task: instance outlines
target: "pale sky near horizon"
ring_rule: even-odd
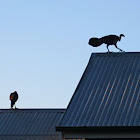
[[[90,37],[100,37],[111,34],[118,35],[122,33],[126,36],[120,42],[118,42],[118,47],[127,52],[139,52],[140,50],[139,42],[140,38],[139,34],[140,32],[140,0],[69,0],[71,1],[62,0],[0,0],[0,76],[0,93],[1,97],[0,100],[0,108],[10,108],[10,102],[9,97],[10,93],[16,90],[19,95],[19,99],[16,104],[17,108],[66,108],[88,63],[91,54],[97,52],[107,52],[106,45],[95,48],[87,44]],[[113,46],[109,46],[110,51],[118,52],[118,50]]]

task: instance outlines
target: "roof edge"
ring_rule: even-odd
[[[96,54],[97,56],[100,55],[120,55],[122,54],[125,55],[123,54],[128,55],[138,55],[136,54],[140,55],[140,52],[109,52],[111,53],[105,52],[101,52],[97,53],[94,53],[90,54],[95,56]]]
[[[88,69],[92,56],[92,53],[89,59],[88,64],[87,64],[85,69],[82,75],[81,76],[81,77],[76,87],[76,89],[75,89],[73,94],[67,106],[66,111],[65,111],[63,116],[59,124],[58,123],[58,127],[62,125],[61,124],[63,120],[63,118],[64,118],[71,103],[73,98],[74,98],[75,94],[77,91],[81,82],[82,81],[85,74]]]
[[[127,130],[134,131],[138,131],[136,130],[140,131],[140,126],[100,126],[94,127],[88,126],[90,127],[83,126],[85,127],[56,127],[56,131],[62,131],[60,132],[65,131],[118,131],[116,130],[123,131],[129,131]]]
[[[43,108],[41,109],[37,108],[39,109],[33,108],[27,109],[23,109],[17,108],[19,109],[0,109],[0,113],[5,112],[21,112],[25,111],[26,112],[33,111],[37,112],[35,111],[41,112],[39,111],[43,112],[41,111],[54,112],[60,112],[64,113],[66,109],[62,108],[45,108],[47,109]]]

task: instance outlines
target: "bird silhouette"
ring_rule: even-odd
[[[16,101],[18,100],[18,96],[17,91],[14,91],[14,92],[10,94],[11,105],[11,109],[13,109],[13,107]],[[16,110],[16,105],[15,108]]]
[[[103,44],[104,43],[108,45],[106,46],[108,51],[109,52],[110,52],[108,47],[109,45],[113,45],[118,49],[121,51],[123,51],[123,50],[117,47],[117,42],[120,41],[122,36],[125,37],[123,34],[120,34],[120,36],[115,35],[111,35],[105,36],[101,38],[90,38],[89,42],[89,46],[90,45],[94,47],[97,47]]]

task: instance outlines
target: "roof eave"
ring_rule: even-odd
[[[88,127],[84,126],[86,127],[56,127],[56,131],[62,131],[60,132],[67,131],[85,131],[83,132],[89,131],[87,132],[91,131],[95,131],[93,132],[98,131],[121,131],[119,130],[124,131],[129,131],[134,132],[138,131],[139,133],[140,129],[140,126],[104,126],[92,127]]]

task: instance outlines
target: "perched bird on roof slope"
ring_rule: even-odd
[[[90,45],[94,47],[97,47],[104,43],[108,45],[106,46],[108,50],[108,52],[110,52],[108,48],[109,45],[115,45],[115,47],[121,51],[124,51],[122,50],[121,49],[117,47],[117,42],[120,41],[122,36],[125,37],[123,34],[120,34],[120,36],[112,35],[105,36],[101,38],[90,38],[89,42],[89,46]]]
[[[10,94],[11,105],[11,109],[13,109],[13,107],[16,101],[18,100],[18,96],[17,91],[14,91],[14,92]],[[15,108],[16,110],[16,105]]]

